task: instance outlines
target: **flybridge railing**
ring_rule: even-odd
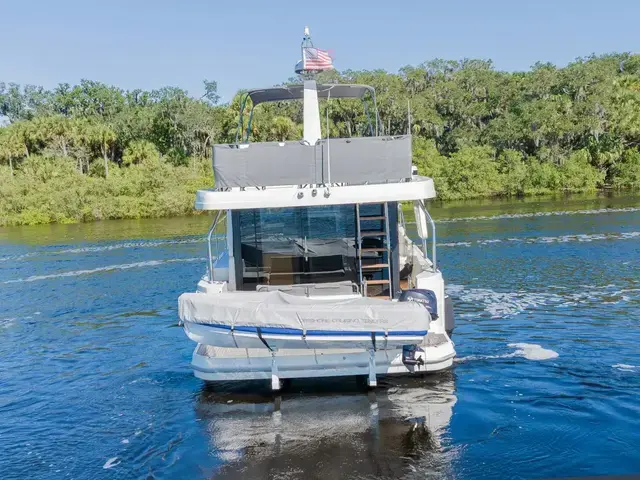
[[[251,133],[255,108],[262,103],[303,100],[304,84],[294,84],[247,91],[240,97],[240,107],[238,124],[234,144],[248,143]],[[363,125],[362,136],[378,136],[383,130],[377,105],[375,90],[372,86],[334,83],[328,84],[317,84],[317,98],[327,100],[329,108],[333,100],[339,100],[349,99],[362,101],[366,121]],[[246,131],[244,125],[244,113],[249,99],[252,99]]]

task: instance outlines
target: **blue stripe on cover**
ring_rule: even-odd
[[[407,331],[389,332],[388,335],[389,337],[394,336],[423,336],[427,335],[428,331],[424,330],[426,331]]]
[[[370,338],[371,332],[361,331],[346,331],[324,330],[309,330],[306,332],[307,336],[362,336]]]
[[[257,335],[257,327],[244,326],[240,326],[238,327],[234,327],[235,332],[236,331],[243,332],[256,333]]]
[[[304,330],[298,329],[286,328],[268,327],[263,327],[262,330],[263,334],[267,334],[288,335],[302,335]]]
[[[308,330],[306,333],[307,336],[357,336],[370,338],[371,333],[375,333],[375,337],[384,337],[386,333],[382,332],[352,331],[322,330]],[[271,327],[261,327],[262,334],[303,336],[303,330],[298,329]],[[426,336],[428,331],[392,331],[388,332],[388,337],[405,336]],[[257,333],[257,327],[247,326],[237,326],[233,328],[234,331],[250,333]],[[206,326],[230,331],[232,329],[230,325],[216,324],[199,324]]]

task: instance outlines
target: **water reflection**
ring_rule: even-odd
[[[382,387],[370,392],[365,391],[352,380],[338,379],[320,383],[294,383],[282,396],[274,397],[267,392],[255,394],[255,384],[232,390],[226,386],[204,387],[197,402],[197,414],[209,437],[211,454],[220,458],[222,464],[214,478],[414,478],[442,478],[451,476],[450,465],[453,452],[447,448],[447,430],[456,401],[454,377],[450,371],[442,374],[422,378],[386,379],[381,382]]]

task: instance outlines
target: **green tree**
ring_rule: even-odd
[[[613,186],[617,188],[640,189],[640,152],[635,149],[629,149],[625,151],[620,162],[615,165],[613,175]]]
[[[123,164],[126,165],[139,164],[150,161],[159,160],[159,154],[158,150],[153,143],[143,140],[133,141],[129,146],[126,147],[123,156]]]
[[[97,146],[103,159],[104,164],[105,178],[108,178],[109,174],[109,152],[117,138],[113,129],[108,125],[104,123],[96,123],[87,127],[89,139],[89,143]]]
[[[5,128],[0,128],[0,159],[5,161],[8,163],[10,170],[10,174],[13,178],[14,172],[14,168],[13,163],[14,159],[20,158],[24,153],[22,146],[15,129]]]

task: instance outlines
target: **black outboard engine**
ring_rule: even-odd
[[[438,319],[437,306],[437,297],[433,291],[426,289],[411,289],[402,291],[402,292],[398,299],[399,302],[415,302],[421,304],[430,314],[432,320]],[[419,346],[415,345],[403,345],[402,361],[407,366],[423,365],[424,363],[422,356],[417,356],[416,353],[425,352]]]
[[[399,302],[405,302],[409,301],[418,303],[424,306],[429,312],[433,320],[438,319],[437,306],[437,299],[436,295],[432,290],[424,289],[410,289],[402,291],[402,292],[398,299]]]

